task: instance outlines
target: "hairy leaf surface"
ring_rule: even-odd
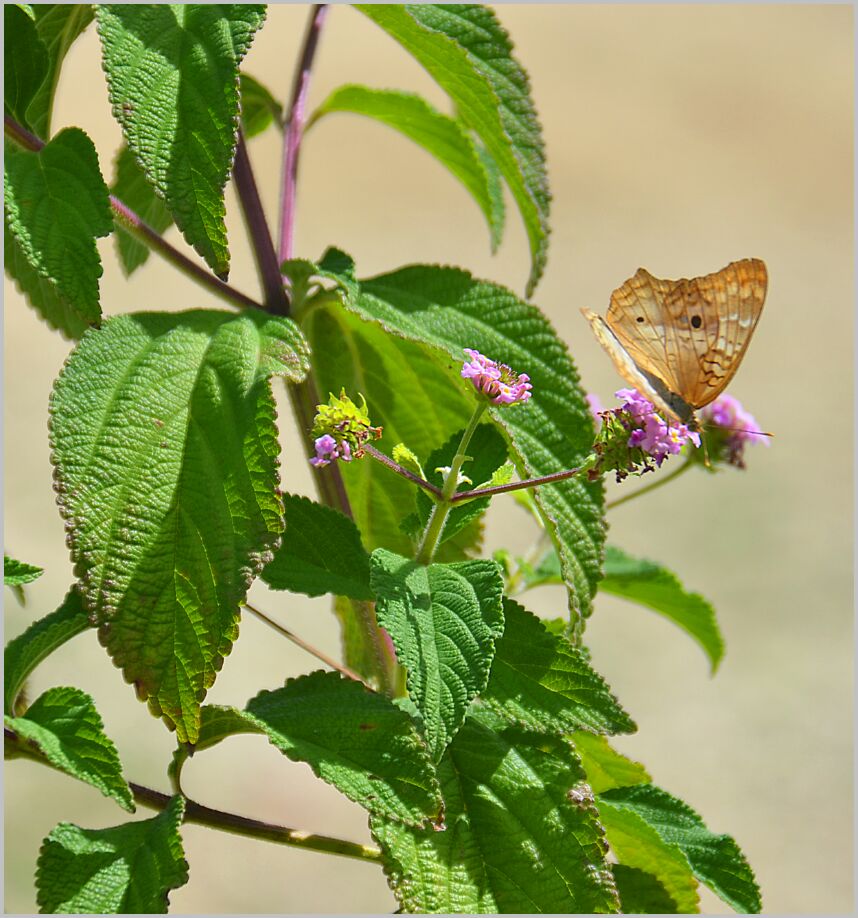
[[[32,304],[52,326],[73,338],[100,318],[99,283],[102,267],[95,239],[110,234],[113,225],[108,190],[101,175],[96,150],[88,136],[78,128],[66,128],[38,152],[17,149],[7,142],[4,166],[5,221],[11,238],[5,245],[8,269]]]
[[[412,93],[376,89],[352,84],[336,88],[313,113],[310,124],[331,113],[344,112],[363,115],[374,119],[399,131],[433,156],[459,180],[471,195],[484,215],[490,231],[493,251],[500,243],[503,230],[504,209],[496,207],[496,199],[493,195],[493,176],[489,175],[486,161],[462,123],[439,112],[420,96]]]
[[[573,647],[567,639],[551,635],[537,617],[512,600],[506,599],[504,603],[505,632],[498,642],[490,678],[483,700],[498,714],[514,724],[536,731],[561,735],[583,728],[600,733],[627,733],[636,731],[635,724],[614,697],[605,681],[590,666],[584,653]]]
[[[104,733],[103,723],[91,697],[79,689],[68,687],[54,687],[46,691],[27,708],[25,716],[4,718],[6,725],[20,737],[36,746],[54,766],[71,776],[90,784],[115,801],[126,810],[134,812],[135,806],[131,790],[123,776],[121,764],[114,744]]]
[[[225,277],[230,269],[224,218],[224,190],[232,165],[239,121],[239,66],[265,16],[264,6],[248,4],[139,4],[99,5],[97,15],[111,102],[129,146],[151,182],[165,200],[177,226],[218,276]]]
[[[605,861],[606,849],[593,805],[571,801],[567,792],[584,778],[573,751],[561,740],[504,727],[482,712],[471,713],[438,766],[445,804],[446,829],[442,832],[412,829],[373,817],[371,827],[382,849],[389,883],[405,912],[456,913],[565,913],[582,914],[616,911],[618,905],[612,875]]]
[[[184,798],[177,795],[163,811],[153,818],[103,829],[84,829],[69,823],[59,823],[43,842],[38,861],[36,877],[37,900],[41,913],[118,914],[155,914],[168,912],[168,892],[185,884],[189,877],[179,830],[184,812]]]
[[[424,66],[455,103],[458,115],[480,138],[506,180],[522,216],[529,240],[532,264],[526,292],[531,295],[544,269],[548,240],[548,215],[550,203],[541,130],[531,98],[527,75],[512,54],[512,44],[490,8],[474,4],[452,5],[434,4],[390,5],[358,5],[361,11],[384,29]]]
[[[51,436],[61,510],[69,525],[71,550],[86,604],[99,626],[99,638],[143,699],[176,730],[180,741],[196,740],[200,704],[238,633],[239,604],[278,542],[283,524],[277,469],[279,447],[269,378],[275,374],[296,382],[304,376],[308,361],[304,339],[291,321],[247,310],[241,315],[200,310],[174,314],[150,313],[116,317],[83,337],[54,386],[51,401]]]
[[[293,760],[307,762],[318,776],[374,814],[413,825],[419,825],[439,814],[442,803],[439,788],[427,750],[408,715],[384,696],[372,692],[356,681],[345,679],[337,673],[316,672],[288,681],[282,689],[261,692],[247,704],[247,711],[263,725],[273,745]]]
[[[274,589],[305,593],[311,597],[328,593],[346,596],[360,600],[371,600],[373,596],[370,586],[369,556],[362,544],[358,529],[348,517],[331,508],[298,495],[283,494],[286,529],[280,546],[261,574],[262,579]]]
[[[390,634],[400,663],[406,667],[408,692],[422,716],[428,745],[436,761],[462,724],[468,705],[486,685],[497,638],[503,631],[502,596],[503,582],[498,568],[494,561],[478,560],[425,566],[382,549],[376,549],[371,559],[371,583],[377,598],[377,621]]]
[[[589,783],[594,793],[598,794],[606,790],[650,782],[649,774],[642,765],[620,754],[610,746],[606,737],[579,730],[570,737],[580,758]]]
[[[24,584],[32,582],[40,577],[43,573],[43,569],[37,566],[11,558],[4,554],[4,584],[8,586],[20,586]]]

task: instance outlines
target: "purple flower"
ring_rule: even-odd
[[[309,460],[310,464],[317,468],[328,466],[332,460],[339,459],[348,462],[352,459],[351,449],[349,443],[345,441],[338,443],[330,434],[325,434],[314,441],[316,456]]]
[[[470,359],[463,364],[461,376],[466,379],[470,379],[477,391],[483,394],[495,405],[509,405],[526,402],[531,396],[531,383],[527,374],[517,374],[508,366],[494,361],[471,348],[465,348],[464,352]]]
[[[744,468],[743,450],[747,444],[762,443],[769,445],[768,438],[759,431],[759,427],[754,417],[744,409],[739,400],[729,395],[721,395],[718,399],[702,409],[699,415],[711,434],[712,454],[739,468]]]

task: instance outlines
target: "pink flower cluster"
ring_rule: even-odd
[[[470,379],[477,391],[483,394],[495,405],[509,405],[526,402],[531,396],[531,384],[527,374],[517,374],[509,367],[492,360],[472,348],[465,348],[464,352],[470,359],[463,364],[461,376],[466,379]]]
[[[741,468],[745,468],[743,456],[746,444],[763,443],[769,445],[768,437],[761,433],[754,417],[747,411],[737,399],[729,395],[722,395],[712,403],[701,410],[700,415],[702,422],[716,434],[720,434],[723,439],[720,445],[723,457],[728,463]]]
[[[631,431],[627,445],[632,448],[639,447],[656,461],[656,465],[660,466],[668,455],[678,454],[687,442],[692,442],[695,446],[700,447],[700,435],[684,424],[672,425],[664,421],[662,417],[655,412],[653,404],[632,388],[618,390],[614,395],[624,403],[619,410],[628,412],[635,426]]]
[[[329,434],[325,434],[314,441],[316,456],[309,460],[310,464],[318,468],[329,465],[331,461],[338,459],[348,462],[352,460],[351,448],[347,441],[338,442]]]

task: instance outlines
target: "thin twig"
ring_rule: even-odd
[[[612,501],[607,502],[605,506],[606,510],[612,509],[625,503],[635,498],[658,488],[677,477],[686,471],[694,464],[691,458],[688,458],[682,465],[678,466],[671,471],[657,478],[650,483],[632,492],[627,493],[620,497]]]
[[[281,208],[279,259],[280,263],[291,258],[293,252],[298,160],[306,116],[306,106],[313,63],[321,30],[328,12],[326,4],[318,4],[313,7],[304,40],[302,54],[294,82],[288,118],[284,133],[283,150],[283,178]]]
[[[370,685],[364,681],[360,675],[329,657],[320,650],[302,639],[272,619],[266,614],[249,603],[245,602],[245,607],[262,621],[322,662],[347,678],[360,682],[370,690],[374,691]]]
[[[366,453],[393,471],[425,490],[429,492],[439,499],[443,496],[441,489],[405,468],[383,453],[377,450],[369,444],[365,444],[361,447]]]
[[[452,496],[451,503],[456,503],[467,500],[471,500],[479,498],[526,488],[531,488],[539,485],[556,483],[573,477],[583,471],[583,468],[575,468],[548,475],[507,484],[459,492]]]
[[[269,841],[290,846],[372,862],[381,861],[381,852],[371,847],[333,837],[309,833],[214,809],[186,798],[184,821],[203,825],[238,835]],[[59,771],[64,771],[52,764],[37,747],[25,741],[9,728],[4,726],[4,741],[7,746],[23,756]],[[133,782],[128,783],[137,803],[159,811],[163,810],[172,801],[172,796]]]
[[[229,285],[189,258],[169,243],[151,227],[135,212],[114,195],[110,195],[110,204],[115,223],[133,235],[139,241],[156,252],[193,280],[210,289],[220,297],[240,307],[261,308],[261,304]],[[45,142],[27,130],[8,115],[4,115],[5,134],[21,146],[33,152],[38,152],[45,146]]]

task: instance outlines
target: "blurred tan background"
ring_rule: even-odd
[[[696,808],[714,830],[733,833],[757,872],[767,912],[828,913],[852,911],[852,661],[853,24],[850,6],[506,5],[496,8],[530,77],[544,129],[553,195],[553,235],[547,272],[534,297],[569,345],[586,385],[607,403],[621,383],[578,311],[583,305],[604,312],[611,291],[642,265],[660,277],[695,276],[749,255],[764,258],[771,274],[767,308],[732,391],[775,437],[770,449],[752,448],[746,472],[698,473],[612,512],[610,540],[623,548],[664,562],[715,605],[727,644],[726,657],[715,679],[698,647],[658,615],[609,597],[600,600],[586,633],[595,661],[641,728],[618,747],[647,765],[655,781]],[[351,251],[363,276],[417,261],[456,264],[522,292],[528,269],[524,232],[511,206],[505,243],[493,259],[481,215],[463,190],[436,162],[393,131],[354,115],[324,119],[307,137],[301,167],[296,254],[316,258],[329,243]],[[57,606],[73,576],[51,487],[46,428],[47,394],[70,346],[40,323],[7,280],[5,290],[5,544],[14,555],[47,568],[22,610],[6,591],[6,639]],[[396,908],[383,876],[374,866],[237,838],[191,826],[183,831],[191,872],[190,884],[172,894],[172,912],[385,912]],[[195,759],[186,770],[187,789],[199,801],[309,831],[368,841],[365,813],[256,737],[241,737]],[[61,819],[96,828],[124,821],[122,812],[91,788],[19,760],[6,768],[6,911],[35,910],[32,873],[40,842]],[[164,790],[172,738],[138,701],[90,634],[64,647],[33,679],[32,696],[53,684],[74,684],[92,693],[132,779]],[[322,36],[310,106],[344,81],[418,91],[446,110],[446,98],[400,47],[354,10],[336,7]],[[234,704],[315,666],[314,660],[248,616],[240,639],[208,700]],[[93,136],[107,177],[121,134],[110,113],[93,28],[70,53],[59,90],[54,129],[77,123]],[[220,305],[155,257],[126,284],[117,265],[111,240],[101,240],[105,313]],[[246,60],[246,69],[284,98],[308,8],[274,5]],[[337,654],[339,637],[325,602],[255,588],[252,599],[304,637]],[[279,196],[279,145],[273,131],[251,142],[251,155],[270,216]],[[491,510],[488,545],[526,549],[531,538],[511,500],[498,499]],[[285,488],[312,494],[312,481],[281,396]],[[232,283],[253,294],[257,287],[234,196],[227,199],[233,258]],[[528,597],[534,611],[556,617],[566,606],[560,588],[544,588]],[[707,911],[728,910],[704,892]]]

